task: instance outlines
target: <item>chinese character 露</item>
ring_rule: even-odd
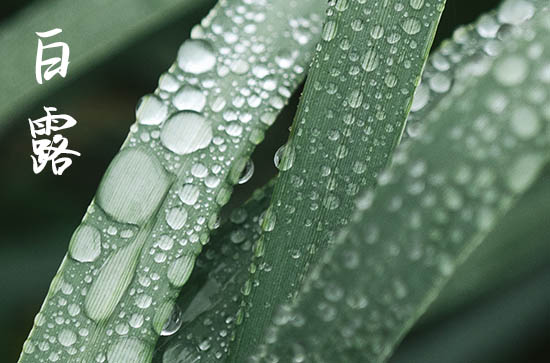
[[[33,170],[35,174],[40,173],[50,161],[52,170],[55,175],[61,175],[73,162],[67,155],[72,155],[81,156],[78,152],[68,149],[68,140],[60,134],[54,134],[52,140],[46,138],[36,139],[37,136],[50,136],[52,132],[55,132],[72,127],[76,124],[76,120],[68,115],[52,115],[57,109],[53,107],[43,107],[47,115],[36,120],[29,119],[30,130],[33,138],[32,143],[33,152],[35,156],[31,155],[33,162]]]
[[[40,38],[46,38],[54,36],[62,32],[62,29],[57,28],[52,30],[44,32],[35,32],[39,36],[36,60],[35,71],[36,79],[39,84],[42,84],[42,77],[47,81],[57,74],[64,78],[66,75],[69,62],[69,56],[70,52],[69,47],[66,43],[61,42],[57,42],[44,46]],[[44,60],[43,58],[44,54],[44,50],[50,49],[54,49],[59,47],[61,51],[61,56],[51,58]],[[42,76],[42,70],[46,65],[47,67]]]

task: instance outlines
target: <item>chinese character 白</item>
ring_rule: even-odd
[[[57,42],[44,46],[41,39],[38,39],[38,45],[36,59],[35,71],[36,79],[39,84],[42,84],[42,77],[47,81],[51,79],[55,74],[59,74],[63,79],[66,75],[69,62],[69,56],[70,52],[69,47],[66,43],[61,42]],[[44,50],[50,49],[54,49],[56,48],[61,48],[61,56],[55,57],[44,60],[43,58],[44,54]],[[41,38],[46,38],[54,36],[62,32],[62,30],[58,28],[44,32],[35,32]],[[42,76],[42,68],[47,66],[47,68]]]

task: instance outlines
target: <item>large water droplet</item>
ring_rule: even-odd
[[[183,43],[178,52],[177,59],[178,66],[185,72],[198,74],[206,72],[212,69],[216,62],[216,57],[213,48],[207,41],[201,40],[188,40]]]
[[[198,112],[202,111],[206,103],[206,98],[204,94],[198,88],[191,86],[184,86],[177,92],[172,101],[175,107],[179,110],[189,110]]]
[[[184,226],[187,219],[187,211],[182,207],[176,207],[169,210],[166,215],[166,221],[167,223],[172,229],[177,230],[181,229]]]
[[[142,241],[144,233],[142,232],[133,243],[115,252],[107,261],[101,269],[99,275],[95,278],[85,300],[85,307],[87,315],[92,319],[97,322],[107,318],[111,315],[123,294],[130,283],[135,273],[135,269],[142,245]]]
[[[167,118],[168,112],[168,107],[161,99],[154,95],[146,95],[141,98],[138,102],[136,109],[136,119],[140,124],[149,125],[157,125],[163,122]]]
[[[424,0],[410,0],[410,5],[413,9],[417,10],[421,9],[424,3]]]
[[[418,33],[421,29],[421,24],[419,20],[413,17],[410,17],[403,21],[402,25],[402,29],[408,34],[410,35],[414,35]]]
[[[519,156],[513,164],[508,168],[507,172],[508,176],[507,181],[508,187],[515,192],[523,192],[535,178],[543,164],[545,159],[541,155],[533,154],[529,154],[527,155]]]
[[[164,325],[161,330],[160,335],[165,336],[173,335],[175,333],[179,330],[183,323],[181,310],[178,305],[173,305],[173,308],[169,318]]]
[[[529,19],[534,15],[535,9],[534,5],[528,1],[522,0],[507,0],[501,6],[498,13],[498,18],[500,22],[509,24],[518,25]]]
[[[194,205],[198,199],[200,192],[199,188],[194,185],[190,184],[186,184],[182,186],[182,187],[178,192],[179,197],[182,202],[188,205]]]
[[[107,352],[107,359],[108,363],[142,363],[149,362],[152,357],[152,350],[150,346],[137,338],[120,338],[117,342],[110,346]]]
[[[58,340],[60,344],[66,347],[68,347],[72,345],[76,342],[77,338],[76,334],[71,330],[67,329],[63,329],[58,335]]]
[[[75,231],[71,239],[69,247],[69,255],[74,259],[80,262],[92,262],[100,255],[101,249],[101,234],[95,227],[85,224],[81,224]]]
[[[196,255],[189,254],[191,255],[185,255],[175,260],[170,266],[167,273],[167,276],[169,280],[174,286],[179,287],[183,286],[188,279],[193,269]]]
[[[200,149],[204,148],[209,145],[212,139],[212,131],[210,122],[200,114],[192,111],[182,111],[170,117],[162,129],[161,134],[161,141],[165,147],[174,152],[181,155],[188,154]]]
[[[136,224],[141,224],[149,218],[158,207],[168,189],[171,182],[169,177],[155,156],[140,148],[127,148],[118,153],[107,170],[100,184],[97,195],[97,203],[104,211],[118,221]]]

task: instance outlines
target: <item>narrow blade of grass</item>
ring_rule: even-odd
[[[457,78],[462,77],[466,74],[476,72],[477,60],[481,57],[498,55],[503,46],[503,42],[511,35],[511,29],[520,25],[538,11],[548,6],[548,0],[504,0],[497,10],[482,15],[475,23],[460,27],[455,30],[452,38],[444,41],[436,52],[431,55],[422,75],[422,81],[416,90],[414,100],[408,117],[405,135],[413,137],[418,133],[418,128],[421,127],[424,119],[452,89]]]
[[[349,227],[343,232],[308,279],[297,304],[283,307],[275,318],[271,338],[263,361],[288,361],[295,359],[318,361],[381,362],[387,358],[399,340],[431,303],[455,269],[485,237],[535,179],[550,157],[550,113],[547,89],[550,82],[550,50],[548,10],[542,10],[522,28],[514,28],[513,38],[507,40],[504,51],[495,59],[479,58],[476,76],[458,80],[453,90],[429,115],[415,140],[407,140],[398,148],[391,167],[381,174],[376,192],[366,192],[358,201],[358,208]]]
[[[192,33],[192,39],[183,43],[173,66],[159,79],[159,89],[141,99],[136,112],[137,121],[131,128],[128,138],[104,175],[95,198],[71,240],[68,253],[55,277],[20,358],[20,362],[52,361],[73,362],[103,361],[140,363],[151,360],[153,347],[173,309],[175,299],[192,272],[196,257],[208,241],[210,232],[216,228],[219,209],[226,203],[254,147],[263,139],[265,131],[302,79],[319,31],[319,2],[315,0],[290,4],[285,0],[253,2],[245,0],[232,0],[220,2]]]
[[[302,278],[338,229],[347,224],[353,209],[353,200],[361,188],[373,186],[376,175],[386,164],[401,135],[412,98],[430,48],[444,4],[444,0],[414,1],[404,4],[394,1],[356,1],[339,0],[330,1],[320,43],[313,61],[290,136],[279,166],[280,172],[270,208],[264,217],[263,226],[264,231],[255,248],[255,256],[250,268],[251,274],[243,289],[243,301],[237,317],[238,326],[235,340],[230,349],[230,362],[245,362],[263,340],[277,305],[290,302],[300,287]]]
[[[202,5],[198,0],[164,0],[155,2],[154,6],[148,2],[127,0],[110,3],[91,1],[57,0],[34,2],[15,16],[0,25],[0,47],[3,55],[0,76],[0,133],[20,109],[64,83],[74,79],[83,71],[129,42],[184,13]],[[70,48],[70,62],[66,78],[56,77],[42,84],[38,84],[35,78],[35,65],[37,46],[37,32],[43,32],[60,27],[63,31],[55,40],[67,43]]]

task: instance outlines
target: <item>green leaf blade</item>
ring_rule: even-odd
[[[550,28],[547,9],[541,11],[523,30],[515,29],[514,39],[508,41],[502,54],[494,61],[486,57],[478,60],[478,72],[475,77],[462,79],[429,115],[416,140],[407,140],[398,148],[391,167],[381,175],[376,193],[368,192],[358,200],[358,209],[352,222],[310,277],[296,305],[284,307],[274,321],[273,338],[266,349],[266,357],[284,362],[297,357],[313,361],[382,362],[389,356],[397,343],[433,300],[455,269],[487,235],[500,217],[504,215],[536,178],[550,158],[550,117],[547,93],[530,94],[527,89],[548,89],[550,77],[541,77],[549,68],[550,44],[546,35]],[[518,118],[517,111],[529,107],[536,119]],[[494,109],[494,96],[508,100],[503,109]]]
[[[244,321],[237,329],[236,341],[231,347],[230,362],[245,362],[264,340],[276,306],[293,300],[310,265],[314,264],[337,230],[348,223],[357,193],[363,188],[372,186],[378,173],[386,164],[402,133],[415,89],[421,74],[445,1],[435,0],[402,5],[392,1],[330,1],[320,44],[314,58],[290,136],[279,167],[281,171],[270,208],[264,217],[263,233],[256,247],[256,256],[251,265],[251,275],[244,292],[243,303],[237,319]]]

